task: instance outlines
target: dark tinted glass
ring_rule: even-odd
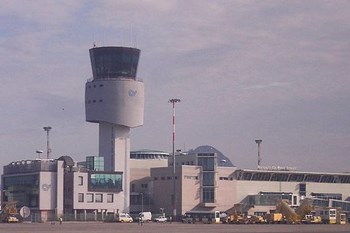
[[[123,77],[136,79],[138,62],[140,54],[140,49],[121,47],[98,47],[90,49],[90,56],[93,74],[93,79],[103,79]]]

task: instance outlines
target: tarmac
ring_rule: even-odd
[[[264,225],[254,224],[246,225],[224,224],[196,224],[174,223],[145,223],[142,225],[135,223],[114,223],[92,222],[63,222],[61,225],[58,221],[54,223],[11,223],[13,224],[3,223],[0,224],[0,232],[23,233],[59,232],[68,233],[123,233],[135,233],[139,232],[148,233],[184,233],[188,232],[195,233],[264,233],[289,233],[293,232],[304,233],[319,233],[350,232],[350,224],[342,225],[303,225],[305,224],[291,225],[278,224]]]

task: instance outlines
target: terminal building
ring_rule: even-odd
[[[189,211],[237,211],[253,215],[260,215],[274,210],[279,200],[287,200],[292,207],[297,207],[304,198],[312,198],[314,207],[339,207],[346,212],[350,212],[350,173],[324,173],[280,170],[242,169],[236,167],[215,148],[205,146],[189,152],[176,154],[176,182],[177,212],[179,217]],[[63,217],[67,220],[103,220],[108,213],[124,212],[120,208],[125,200],[121,199],[119,193],[123,191],[122,172],[105,171],[103,164],[103,157],[88,156],[84,162],[74,162],[70,156],[63,156],[57,159],[42,159],[17,161],[4,166],[4,173],[2,177],[2,204],[11,201],[17,201],[17,207],[28,206],[31,211],[30,220],[35,221],[47,221]],[[172,155],[166,152],[146,150],[130,152],[130,213],[136,214],[142,211],[150,211],[154,213],[164,212],[168,216],[172,216],[173,175]]]

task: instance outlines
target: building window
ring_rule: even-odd
[[[203,188],[203,202],[206,203],[214,203],[215,201],[215,196],[214,198],[215,192],[213,187],[209,187],[207,188]]]
[[[78,185],[82,186],[83,184],[83,176],[78,176]]]
[[[148,186],[147,182],[146,184],[141,184],[141,188],[142,188],[146,189]]]
[[[214,186],[215,184],[215,173],[211,172],[203,172],[203,180],[202,182],[203,186]]]
[[[96,194],[95,197],[95,202],[98,203],[102,203],[103,201],[103,194]]]
[[[107,194],[107,203],[113,203],[114,201],[114,195],[112,194]]]
[[[302,196],[306,196],[306,184],[304,183],[300,183],[299,186],[299,195]]]
[[[192,176],[186,175],[185,174],[184,179],[187,179],[198,180],[198,176]]]
[[[94,194],[90,193],[86,194],[86,200],[89,204],[90,203],[94,202]]]
[[[82,193],[78,193],[78,202],[84,202],[84,194]]]

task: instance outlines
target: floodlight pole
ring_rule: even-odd
[[[261,160],[260,149],[260,145],[262,142],[262,141],[260,138],[259,140],[255,140],[255,141],[258,145],[258,168],[261,164]]]
[[[173,220],[176,221],[177,212],[176,211],[177,204],[176,191],[176,179],[175,181],[176,176],[175,163],[176,165],[175,154],[175,103],[178,103],[182,101],[179,99],[171,99],[167,102],[172,103],[173,111],[173,130],[172,145],[173,163],[173,198],[172,202],[173,206]]]

